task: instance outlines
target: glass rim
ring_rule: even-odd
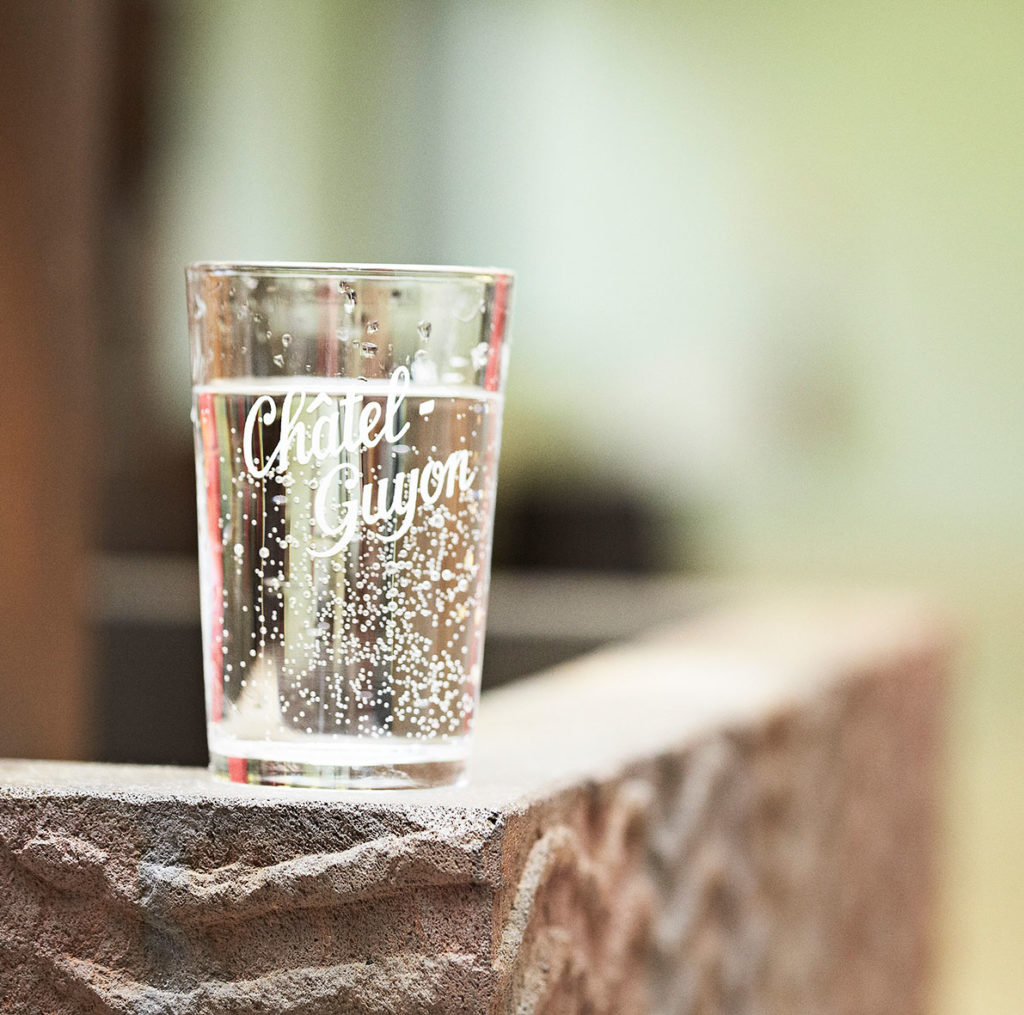
[[[371,279],[406,278],[444,279],[449,278],[494,281],[503,278],[512,280],[516,274],[509,268],[411,264],[320,262],[258,261],[208,261],[193,261],[186,266],[186,273],[218,277],[250,276],[269,277],[312,277],[345,276]]]

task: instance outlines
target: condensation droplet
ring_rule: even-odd
[[[281,343],[284,348],[287,348],[290,344],[292,339],[292,335],[286,332],[281,335]],[[269,331],[268,334],[269,337]]]
[[[377,353],[377,347],[374,343],[368,342],[364,342],[361,347],[361,354],[363,358],[371,358]]]
[[[357,301],[355,290],[346,282],[342,281],[337,285],[344,298],[343,307],[346,313],[350,314],[354,313],[356,307]]]
[[[429,321],[424,320],[419,322],[417,326],[417,330],[419,337],[421,343],[425,344],[429,339],[431,333],[432,327]]]
[[[489,347],[487,342],[481,342],[472,349],[470,354],[473,367],[478,370],[483,368],[487,363]]]
[[[413,356],[412,369],[412,374],[413,380],[419,383],[433,383],[437,381],[437,366],[429,357],[425,350],[420,350]]]
[[[457,301],[453,311],[455,318],[464,323],[468,323],[474,319],[477,315],[483,313],[486,308],[484,303],[475,295],[468,293],[464,293]]]
[[[283,367],[284,363],[284,359],[283,355],[279,354],[275,354],[273,357],[273,361],[275,365],[279,367]]]
[[[375,320],[369,322],[366,327],[367,333],[372,334],[376,333],[379,329],[379,322]]]
[[[244,554],[244,546],[240,543],[236,543],[233,548],[234,555],[240,559]]]

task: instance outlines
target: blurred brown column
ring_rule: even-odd
[[[88,757],[93,703],[85,587],[101,455],[95,414],[96,286],[117,284],[99,273],[101,177],[105,142],[103,79],[106,5],[99,0],[5,0],[0,5],[0,756]]]

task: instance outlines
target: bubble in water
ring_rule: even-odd
[[[279,367],[283,367],[284,363],[284,359],[283,355],[279,354],[275,354],[273,357],[273,361],[275,365]]]
[[[366,327],[367,333],[372,334],[376,333],[379,329],[379,322],[375,320],[369,322]]]
[[[421,343],[425,344],[428,340],[430,336],[432,327],[429,321],[424,320],[419,322],[417,326],[417,330],[419,337]]]
[[[233,548],[234,555],[238,558],[241,558],[244,554],[244,546],[240,543],[236,543]]]
[[[266,560],[271,555],[269,550],[266,546],[262,546],[258,551],[260,559]]]

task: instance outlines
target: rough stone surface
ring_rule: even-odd
[[[202,771],[32,762],[0,762],[0,1011],[14,1013],[333,1015],[340,1013],[842,1013],[921,1012],[926,1005],[933,804],[944,648],[940,626],[897,597],[816,595],[745,601],[639,643],[598,654],[485,697],[470,785],[449,790],[333,793],[237,786],[214,781]]]

